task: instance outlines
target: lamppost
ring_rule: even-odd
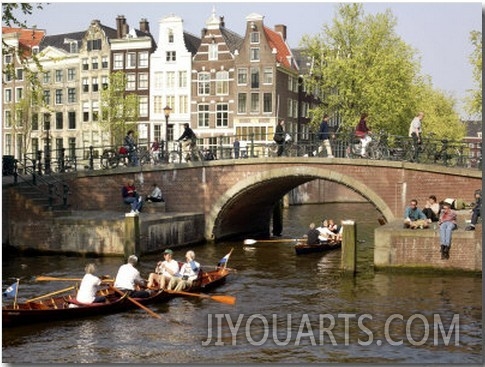
[[[46,114],[45,116],[44,114],[44,127],[46,135],[45,143],[44,164],[44,169],[46,174],[50,174],[51,172],[51,154],[50,133],[50,114]]]
[[[172,108],[171,107],[167,105],[163,110],[165,115],[165,133],[164,156],[168,158],[168,125],[170,114],[172,110]]]

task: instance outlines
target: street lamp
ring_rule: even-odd
[[[165,119],[165,153],[168,153],[168,125],[170,114],[172,110],[172,108],[171,107],[167,105],[163,110],[164,111]],[[164,155],[168,156],[167,154]]]

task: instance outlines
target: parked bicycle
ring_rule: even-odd
[[[385,159],[389,159],[390,155],[390,151],[387,142],[387,135],[381,132],[376,134],[372,134],[371,137],[372,139],[366,147],[365,156],[371,159],[378,160]],[[361,139],[352,132],[350,136],[349,143],[347,150],[347,157],[350,158],[362,157],[362,146]]]
[[[301,156],[300,151],[300,146],[296,143],[295,143],[293,139],[289,133],[285,133],[285,139],[283,145],[283,151],[282,156],[294,157]],[[277,157],[277,153],[279,148],[279,143],[273,142],[268,145],[268,157]]]
[[[140,165],[150,164],[151,160],[150,151],[146,149],[141,150],[138,148],[131,155],[125,147],[121,147],[117,149],[112,148],[104,150],[100,158],[101,166],[106,169],[112,169],[117,167],[121,164],[125,166],[135,166],[136,161]]]

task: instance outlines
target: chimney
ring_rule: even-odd
[[[207,33],[207,28],[203,28],[201,31],[201,39],[204,38]]]
[[[144,32],[145,33],[150,33],[149,24],[149,23],[146,18],[142,18],[140,21],[140,31]]]
[[[286,41],[287,33],[287,29],[286,25],[280,24],[276,25],[275,24],[274,31],[281,34],[284,41]]]
[[[220,25],[221,27],[225,27],[225,25],[224,16],[220,16]]]
[[[116,19],[116,23],[117,37],[119,39],[123,38],[123,28],[124,20],[125,20],[124,16],[118,15]]]

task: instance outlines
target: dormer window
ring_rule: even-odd
[[[170,29],[168,35],[168,42],[170,43],[174,43],[174,37],[173,30]]]
[[[260,36],[259,32],[251,32],[250,37],[250,43],[253,44],[259,44],[260,42]]]
[[[209,44],[209,60],[217,60],[218,58],[218,44],[214,42]]]
[[[39,53],[39,47],[37,46],[33,46],[32,51],[33,54],[36,55]]]

